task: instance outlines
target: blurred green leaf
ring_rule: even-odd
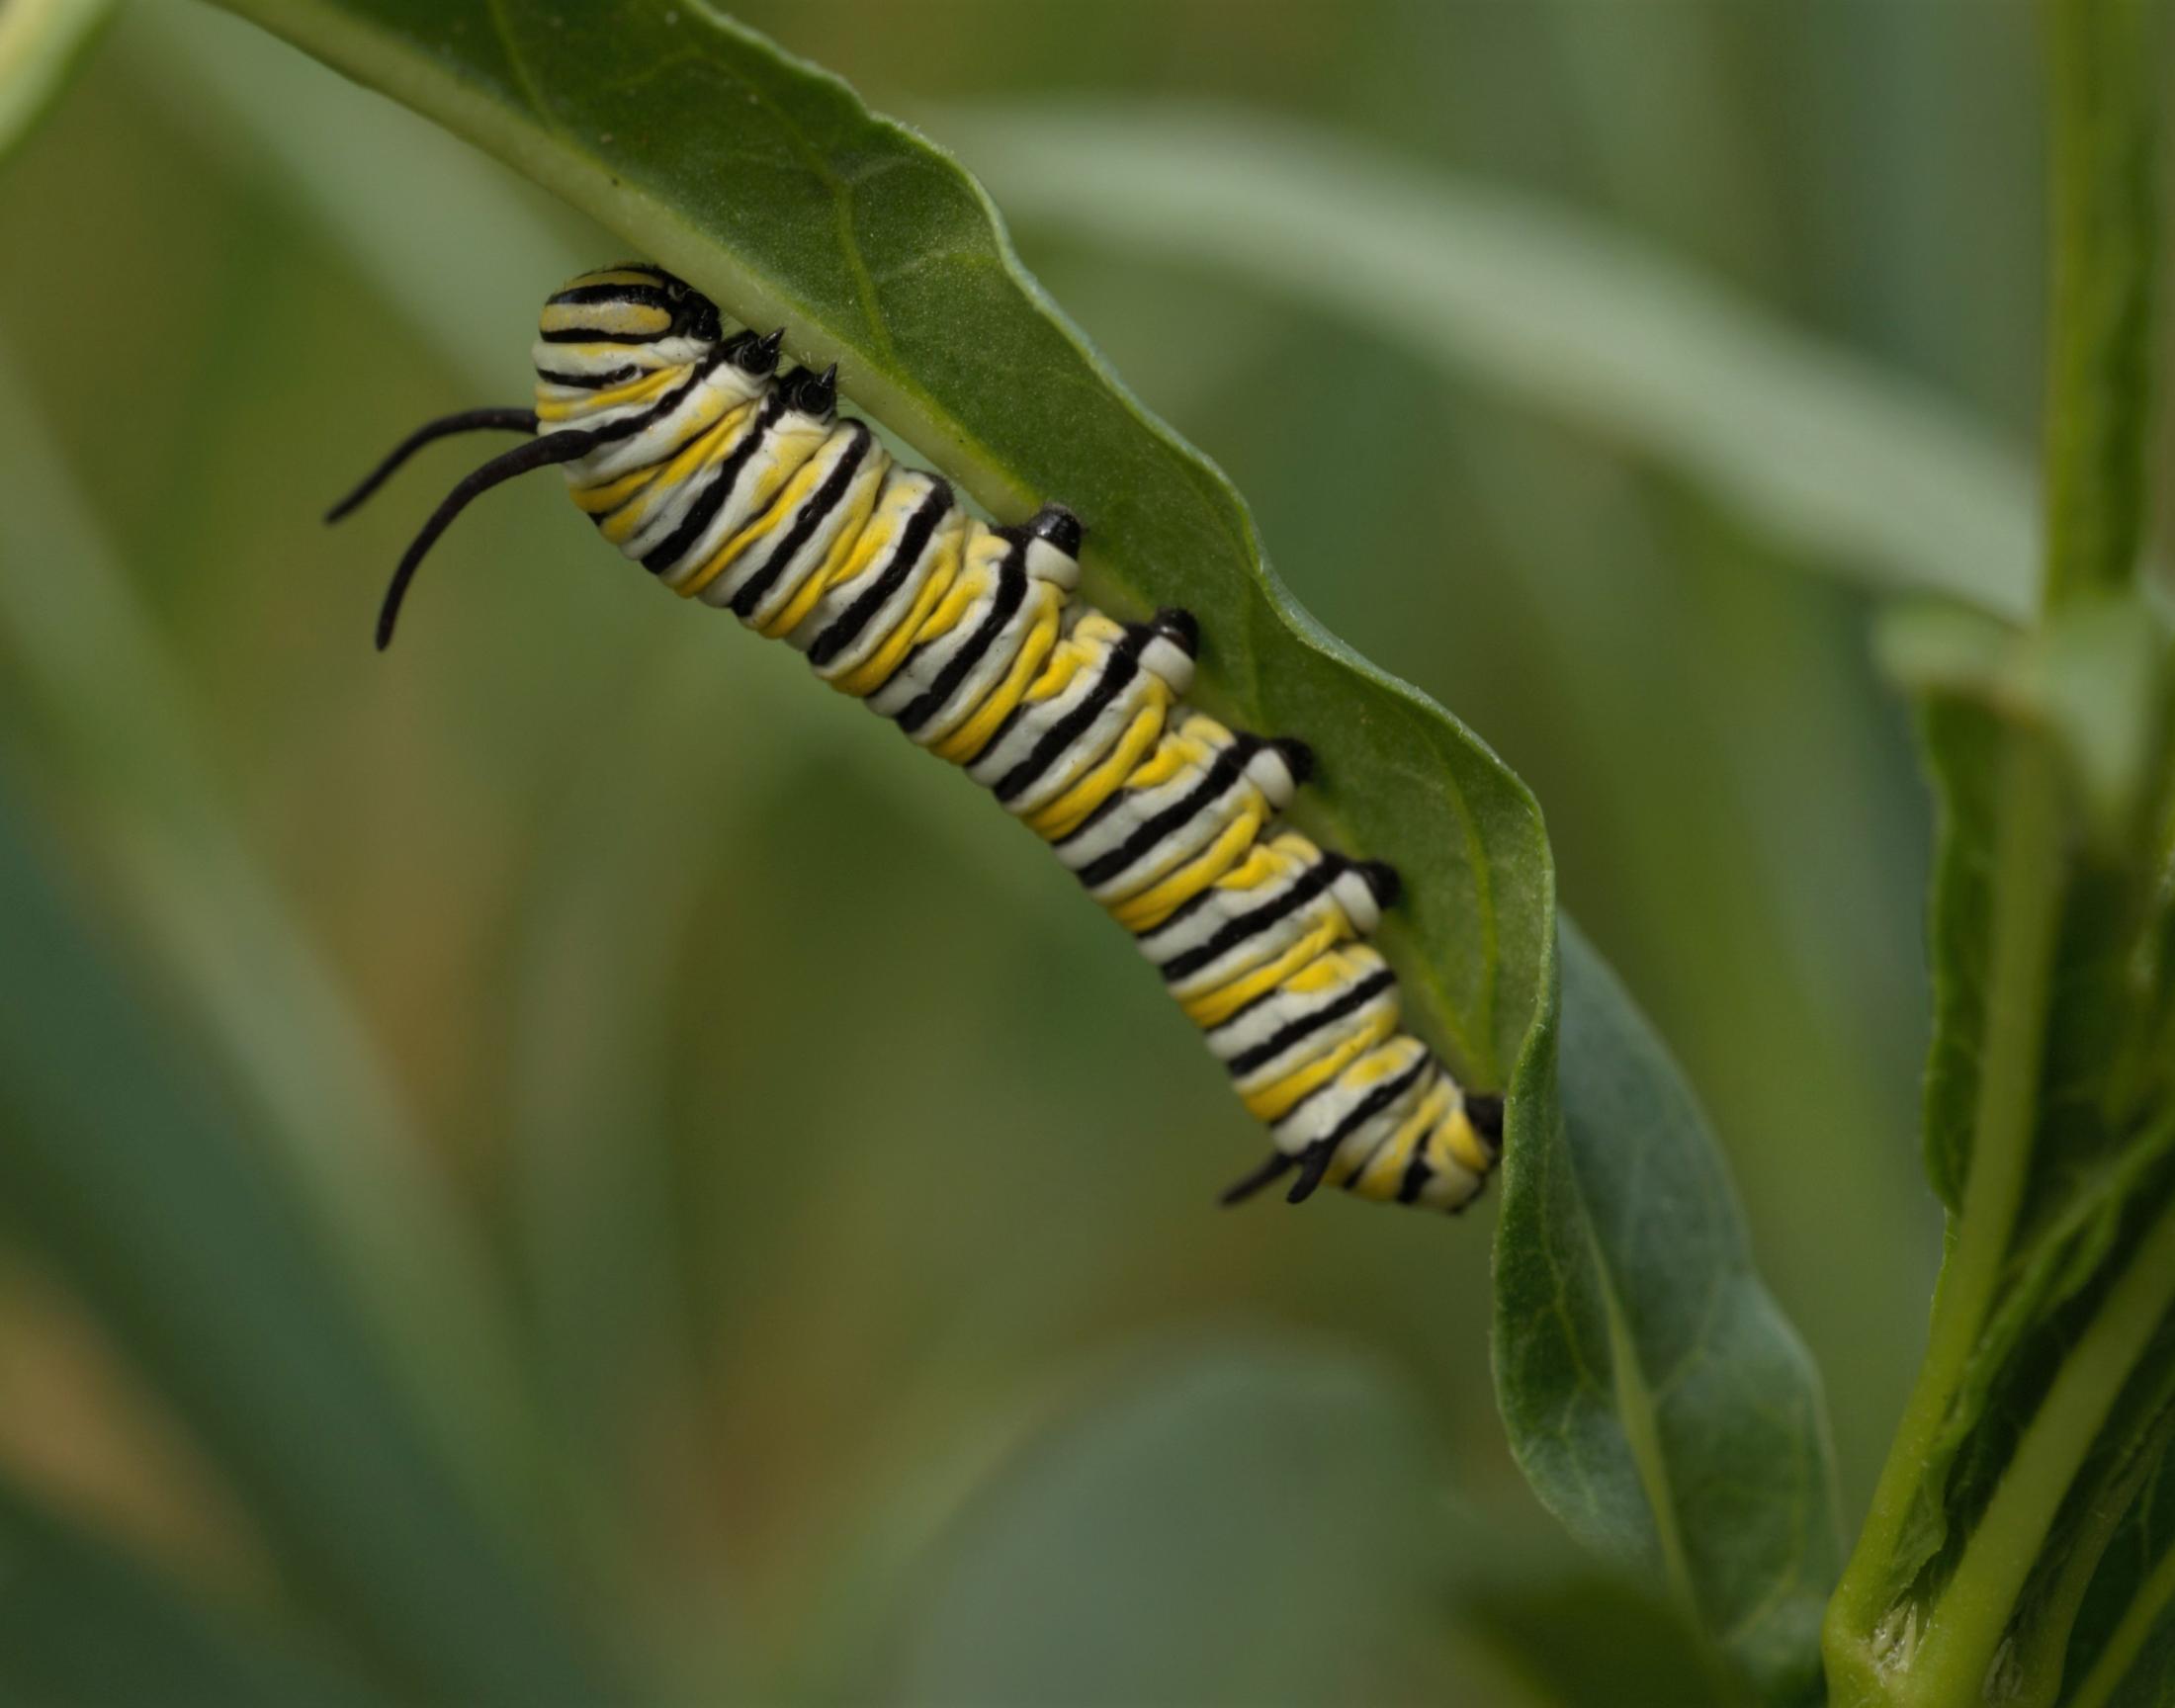
[[[266,1172],[253,1141],[173,1016],[144,1001],[25,829],[13,799],[0,803],[0,1194],[53,1261],[175,1403],[275,1541],[294,1586],[360,1645],[405,1694],[523,1704],[598,1692],[567,1632],[525,1565],[486,1527],[418,1432],[294,1206]]]
[[[599,1546],[654,1620],[691,1603],[714,1629],[711,1583],[650,1580],[666,1563],[641,1559],[636,1539],[613,1531],[641,1511],[643,1486],[656,1487],[663,1440],[699,1440],[700,1339],[687,1295],[686,1220],[668,1111],[675,963],[688,953],[690,925],[712,867],[686,853],[730,838],[769,771],[800,750],[790,740],[705,743],[696,753],[652,738],[656,729],[716,726],[727,680],[702,625],[681,626],[645,680],[581,755],[570,755],[566,793],[523,900],[524,944],[514,995],[517,1202],[535,1357],[554,1420],[590,1490],[600,1492]],[[812,697],[797,692],[765,724],[780,734]],[[708,1134],[705,1141],[729,1150],[736,1134]]]
[[[581,222],[525,181],[434,127],[392,123],[381,99],[340,79],[298,76],[290,49],[255,27],[188,0],[138,0],[117,26],[111,49],[145,102],[158,106],[238,179],[270,181],[295,218],[317,226],[441,363],[451,388],[489,386],[519,368],[519,329],[506,325],[509,305],[530,312],[540,278],[559,279],[594,262],[579,240]],[[444,257],[461,254],[463,290],[446,289]]]
[[[1711,1134],[1665,1050],[1585,940],[1564,923],[1562,1015],[1522,1065],[1516,1091],[1531,1101],[1525,1144],[1508,1155],[1496,1276],[1496,1387],[1516,1454],[1543,1500],[1587,1544],[1663,1583],[1707,1640],[1734,1688],[1768,1704],[1811,1701],[1817,1691],[1819,1615],[1840,1560],[1829,1448],[1817,1375],[1804,1349],[1752,1270],[1742,1220]]]
[[[1450,1495],[1459,1468],[1444,1462],[1404,1395],[1373,1367],[1298,1345],[1244,1335],[1211,1337],[1064,1373],[894,1441],[894,1467],[881,1490],[858,1492],[853,1542],[800,1618],[805,1670],[771,1692],[781,1698],[853,1701],[897,1695],[902,1683],[972,1699],[1220,1700],[1441,1700],[1592,1708],[1688,1708],[1704,1701],[1701,1654],[1678,1615],[1639,1583],[1596,1568],[1554,1536],[1500,1529]],[[987,1673],[975,1637],[984,1618],[1018,1636]],[[1048,1681],[1084,1646],[1095,1653],[1079,1690]],[[1090,1604],[1106,1644],[1068,1617]],[[1306,1443],[1326,1430],[1347,1445],[1317,1455]],[[1305,1462],[1305,1474],[1278,1475],[1274,1460]],[[1020,1556],[1033,1557],[1023,1580],[1008,1579]]]
[[[1239,1345],[1169,1354],[1113,1385],[1114,1394],[1026,1441],[988,1476],[923,1557],[896,1660],[865,1694],[912,1703],[1303,1703],[1504,1698],[1444,1674],[1431,1652],[1437,1620],[1430,1561],[1449,1512],[1440,1465],[1412,1407],[1369,1369],[1316,1353]]]
[[[1320,131],[1241,113],[1163,105],[1070,107],[1040,101],[1031,109],[975,108],[942,114],[943,129],[988,177],[1009,214],[1106,244],[1226,269],[1358,321],[1465,382],[1481,382],[1520,403],[1571,420],[1678,470],[1811,560],[1883,589],[1943,593],[2014,618],[2036,602],[2038,533],[2030,466],[1954,404],[1874,364],[1788,327],[1678,259],[1507,188],[1462,181]]]
[[[282,1708],[304,1701],[314,1708],[355,1708],[381,1699],[332,1662],[251,1622],[200,1605],[176,1583],[0,1484],[0,1695],[54,1708],[113,1708],[120,1704],[156,1702],[163,1708]]]
[[[510,1508],[528,1432],[508,1315],[479,1242],[451,1198],[446,1178],[425,1163],[407,1112],[350,1004],[259,857],[239,832],[187,681],[40,421],[29,383],[0,346],[0,391],[26,405],[0,414],[0,656],[10,664],[0,703],[37,735],[47,769],[59,778],[77,844],[206,1024],[207,1042],[254,1103],[316,1228],[343,1259],[341,1280],[359,1296],[382,1342],[396,1358],[414,1404],[461,1458],[472,1485]]]
[[[1560,1561],[1541,1559],[1528,1568],[1510,1551],[1497,1546],[1468,1561],[1453,1589],[1452,1612],[1462,1627],[1472,1630],[1548,1698],[1569,1708],[1689,1708],[1725,1699],[1723,1688],[1711,1677],[1705,1655],[1675,1609],[1659,1598],[1658,1585],[1593,1570],[1565,1570]]]
[[[112,12],[115,0],[0,0],[0,157],[25,137],[47,107],[58,97]]]
[[[1000,515],[1060,496],[1088,523],[1090,593],[1114,610],[1185,605],[1203,617],[1203,702],[1248,728],[1304,730],[1321,757],[1323,780],[1301,814],[1312,829],[1389,860],[1407,876],[1409,900],[1385,933],[1418,1019],[1476,1084],[1502,1084],[1532,1024],[1553,887],[1539,814],[1520,782],[1435,703],[1363,662],[1304,616],[1265,567],[1245,506],[1207,463],[1145,413],[1019,270],[981,191],[947,157],[901,127],[871,117],[844,86],[700,6],[652,0],[595,15],[555,7],[391,0],[236,0],[232,7],[500,155],[698,285],[740,321],[786,327],[789,349],[814,363],[841,360],[847,393]]]

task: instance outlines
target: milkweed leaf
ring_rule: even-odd
[[[1846,349],[1797,330],[1685,261],[1519,190],[1421,168],[1390,153],[1265,116],[1176,103],[976,106],[941,115],[948,135],[989,177],[1012,218],[1154,259],[1215,266],[1369,327],[1459,383],[1595,433],[1694,481],[1811,563],[1880,590],[1944,595],[2010,618],[2030,610],[2039,575],[2032,470],[2027,459],[1956,404]]]
[[[332,1661],[258,1625],[205,1606],[175,1582],[5,1485],[0,1485],[0,1694],[61,1708],[95,1708],[110,1703],[157,1701],[169,1708],[275,1708],[304,1699],[323,1708],[363,1708],[383,1700]]]
[[[1326,1702],[1422,1696],[1410,1671],[1430,1658],[1429,1560],[1435,1515],[1413,1497],[1442,1473],[1420,1415],[1378,1372],[1299,1349],[1239,1344],[1171,1349],[1125,1379],[1108,1399],[1031,1434],[985,1476],[927,1549],[905,1606],[896,1677],[873,1693],[908,1702],[1041,1701]],[[1262,1622],[1263,1609],[1309,1608],[1312,1620]]]
[[[0,794],[0,950],[11,976],[0,995],[0,1198],[205,1444],[273,1542],[296,1586],[398,1678],[433,1694],[486,1703],[598,1693],[577,1648],[526,1567],[463,1494],[401,1400],[295,1204],[263,1163],[217,1073],[173,1036],[172,1022],[113,959],[12,798]]]
[[[1817,1693],[1819,1618],[1841,1559],[1831,1458],[1819,1382],[1810,1357],[1752,1269],[1740,1213],[1705,1121],[1663,1047],[1583,937],[1564,925],[1562,1014],[1526,1062],[1518,1089],[1532,1099],[1525,1144],[1508,1158],[1497,1267],[1497,1388],[1516,1453],[1540,1496],[1581,1540],[1663,1582],[1714,1648],[1717,1666],[1760,1702],[1806,1703]]]

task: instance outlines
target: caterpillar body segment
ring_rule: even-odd
[[[992,526],[964,510],[943,478],[897,463],[863,423],[836,414],[835,370],[778,372],[783,333],[726,332],[715,305],[661,269],[632,264],[583,275],[548,299],[534,348],[536,410],[474,410],[411,434],[332,515],[345,515],[416,448],[450,432],[492,427],[536,436],[464,479],[401,560],[379,623],[383,646],[421,555],[474,495],[529,468],[561,465],[572,499],[604,538],[671,589],[802,650],[817,675],[896,723],[909,738],[962,768],[1049,845],[1089,895],[1129,931],[1273,1140],[1268,1160],[1224,1195],[1233,1202],[1289,1173],[1294,1203],[1327,1183],[1361,1197],[1458,1211],[1482,1190],[1500,1149],[1502,1099],[1465,1093],[1440,1060],[1403,1025],[1396,977],[1366,940],[1399,890],[1391,868],[1323,849],[1279,820],[1313,767],[1303,743],[1235,731],[1187,705],[1199,632],[1182,610],[1123,624],[1076,599],[1082,525],[1054,503],[1020,526]]]

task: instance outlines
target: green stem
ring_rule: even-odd
[[[1875,1492],[1870,1517],[1829,1610],[1825,1643],[1831,1685],[1840,1702],[1972,1700],[2079,1458],[2133,1353],[2158,1278],[2140,1258],[2062,1371],[1988,1509],[1914,1646],[1894,1624],[1924,1560],[1905,1540],[1942,1493],[1954,1457],[1953,1418],[1999,1301],[2037,1129],[2049,981],[2064,900],[2067,810],[2053,753],[2044,737],[2019,726],[2006,736],[1987,917],[1990,961],[1967,1177],[1935,1302],[1927,1355]],[[2048,521],[2044,611],[2130,583],[2142,528],[2153,282],[2159,0],[2046,0],[2050,66],[2053,287],[2045,456]],[[2175,1240],[2175,1222],[2150,1237]]]
[[[2067,1703],[2067,1708],[2105,1708],[2117,1687],[2124,1682],[2148,1637],[2175,1596],[2175,1548],[2169,1549],[2144,1580],[2096,1663]]]
[[[1829,1611],[1826,1640],[1830,1676],[1840,1696],[1853,1680],[1860,1700],[1880,1701],[1883,1688],[1874,1636],[1904,1584],[1894,1581],[1898,1546],[1994,1302],[2023,1191],[2035,1124],[2050,972],[2059,919],[2063,811],[2057,763],[2044,738],[2020,729],[2012,734],[2005,766],[1992,894],[1993,956],[1969,1166],[1955,1241],[1936,1293],[1928,1353],[1875,1491],[1871,1510]]]
[[[2029,1621],[2012,1628],[2008,1673],[2017,1685],[2009,1708],[2043,1708],[2053,1702],[2061,1684],[2074,1625],[2110,1545],[2160,1466],[2175,1435],[2175,1372],[2162,1369],[2140,1394],[2135,1372],[2119,1403],[2134,1417],[2149,1412],[2149,1421],[2134,1434],[2126,1452],[2099,1466],[2094,1482],[2073,1481],[2063,1498],[2064,1547],[2059,1562],[2042,1561],[2024,1594],[2033,1600]],[[2129,1140],[2118,1162],[2094,1186],[2083,1191],[2044,1238],[2064,1246],[2109,1208],[2127,1201],[2147,1173],[2157,1171],[2175,1141],[2175,1108],[2170,1108],[2150,1127]],[[2096,1456],[2109,1436],[2105,1424],[2092,1448]]]
[[[2045,457],[2048,513],[2047,607],[2090,592],[2127,587],[2135,574],[2145,514],[2156,224],[2157,107],[2162,76],[2160,0],[2046,0],[2050,71],[2053,272]]]
[[[2038,1409],[1928,1623],[1926,1638],[1912,1666],[1911,1697],[1931,1703],[1975,1701],[2044,1539],[2119,1393],[2175,1301],[2175,1205],[2153,1224]]]

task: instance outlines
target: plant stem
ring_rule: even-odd
[[[2049,608],[2080,595],[2128,586],[2136,572],[2144,516],[2156,223],[2157,107],[2162,77],[2160,0],[2048,0],[2046,37],[2050,63],[2053,273],[2045,452],[2049,547],[2044,599]]]
[[[1976,1361],[1999,1352],[1980,1344],[2000,1296],[2036,1137],[2052,961],[2065,902],[2068,807],[2050,738],[2021,725],[2009,729],[2002,752],[1986,921],[1989,963],[1967,1175],[1935,1302],[1927,1355],[1877,1487],[1868,1522],[1831,1605],[1824,1639],[1831,1685],[1839,1702],[1975,1702],[2051,1521],[2123,1379],[2175,1293],[2175,1210],[2158,1223],[2054,1383],[1925,1622],[1915,1647],[1887,1628],[1926,1561],[1906,1539],[1941,1501],[1957,1443],[1947,1437]],[[2045,0],[2051,83],[2053,322],[2049,340],[2046,436],[2047,541],[2043,612],[2129,585],[2134,574],[2143,520],[2156,205],[2159,0]]]
[[[2036,1411],[1928,1624],[1926,1639],[1912,1667],[1911,1695],[1929,1703],[1975,1701],[2047,1530],[2114,1403],[2143,1350],[2175,1302],[2175,1204],[2156,1219]]]
[[[2117,1687],[2122,1684],[2158,1620],[2175,1596],[2175,1547],[2168,1549],[2141,1585],[2095,1664],[2069,1700],[2066,1708],[2105,1708]]]
[[[1993,953],[1969,1168],[1952,1249],[1937,1288],[1928,1352],[1875,1492],[1871,1511],[1831,1606],[1825,1637],[1831,1682],[1841,1695],[1846,1680],[1855,1680],[1861,1700],[1880,1701],[1883,1689],[1873,1636],[1903,1584],[1895,1582],[1896,1553],[1920,1487],[1997,1293],[2028,1168],[2036,1116],[2048,984],[2059,917],[2063,815],[2059,772],[2047,741],[2035,731],[2013,731],[2005,763],[1992,891]]]

